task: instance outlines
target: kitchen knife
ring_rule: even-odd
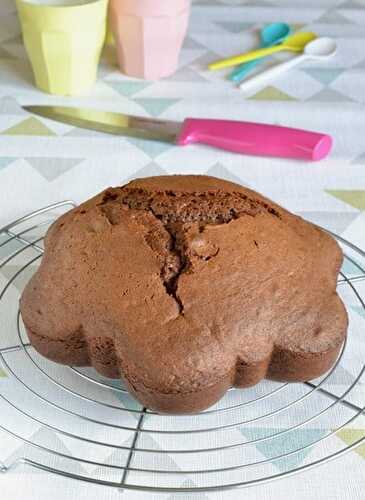
[[[233,152],[245,154],[292,158],[315,161],[325,158],[331,150],[332,140],[329,135],[308,131],[274,125],[228,120],[186,118],[183,123],[133,116],[117,113],[84,108],[49,106],[22,106],[25,110],[44,117],[78,127],[94,130],[106,133],[172,143],[181,146],[196,143],[204,144]]]

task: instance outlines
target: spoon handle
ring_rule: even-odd
[[[295,50],[291,47],[286,46],[282,44],[271,47],[258,49],[247,53],[216,61],[208,65],[209,70],[217,70],[247,62],[264,57],[282,50]]]
[[[259,58],[261,59],[256,59],[247,63],[244,63],[234,70],[229,76],[230,81],[238,82],[238,83],[244,79],[244,77],[258,65],[266,59],[267,58]]]
[[[272,67],[261,73],[252,77],[241,84],[240,87],[241,90],[249,90],[254,87],[263,86],[270,81],[280,76],[281,74],[305,61],[309,57],[303,54],[293,58],[288,61],[284,62]]]

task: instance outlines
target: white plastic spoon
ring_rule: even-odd
[[[331,38],[321,37],[309,42],[305,47],[303,54],[283,63],[277,65],[257,75],[256,75],[245,81],[240,85],[240,89],[245,90],[249,90],[254,87],[263,86],[286,71],[308,60],[323,60],[332,56],[335,54],[337,47],[335,40]]]

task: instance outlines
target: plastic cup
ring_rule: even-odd
[[[155,80],[172,74],[177,70],[179,54],[187,31],[190,12],[191,0],[110,0],[109,7],[109,17],[116,45],[119,65],[122,72],[133,77]]]
[[[107,46],[114,46],[115,44],[114,40],[114,36],[109,22],[107,25],[106,35],[105,42],[106,47]]]
[[[88,92],[96,80],[97,68],[105,37],[108,0],[16,0],[17,7],[22,29],[24,43],[32,66],[36,84],[38,88],[50,94],[63,95],[78,95]]]

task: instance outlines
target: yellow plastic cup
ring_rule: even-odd
[[[24,43],[33,69],[36,85],[42,91],[52,94],[61,95],[80,95],[88,92],[96,80],[98,63],[105,38],[108,0],[16,0],[17,8],[22,28]]]

